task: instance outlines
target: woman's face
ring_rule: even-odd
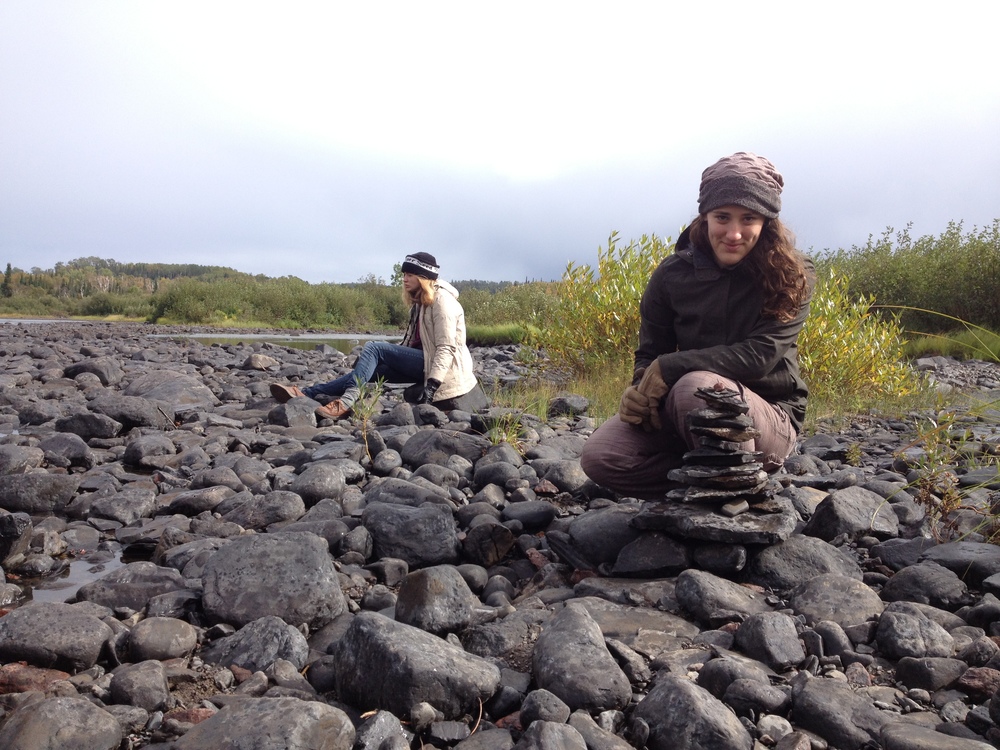
[[[417,291],[420,287],[419,277],[417,275],[408,273],[403,273],[403,287],[406,292],[411,294]]]
[[[726,268],[734,266],[743,260],[755,246],[763,229],[765,219],[762,215],[737,205],[728,205],[713,210],[707,213],[708,238],[716,260],[719,265]]]

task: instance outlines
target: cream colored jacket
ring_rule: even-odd
[[[435,395],[435,401],[452,398],[466,394],[476,386],[477,382],[474,372],[472,356],[466,344],[466,331],[464,311],[458,300],[459,292],[448,282],[440,279],[435,282],[435,302],[430,306],[421,306],[419,317],[420,337],[424,359],[424,379],[436,379],[442,384]]]

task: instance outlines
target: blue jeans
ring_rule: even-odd
[[[305,394],[311,398],[321,394],[333,397],[341,397],[350,387],[356,387],[358,381],[366,383],[382,378],[389,383],[422,383],[424,379],[424,361],[422,349],[409,347],[381,341],[370,341],[365,344],[352,372],[326,383],[313,385],[302,389]]]

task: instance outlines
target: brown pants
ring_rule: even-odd
[[[720,382],[733,390],[741,391],[750,408],[749,413],[761,437],[742,444],[742,450],[763,452],[765,469],[771,471],[780,467],[795,445],[796,433],[786,413],[736,382],[707,371],[697,371],[685,374],[670,388],[660,412],[663,429],[647,433],[643,428],[623,423],[616,414],[598,428],[587,440],[581,456],[581,464],[584,471],[593,481],[622,495],[646,499],[661,498],[669,490],[679,486],[667,478],[669,471],[682,465],[684,453],[700,446],[697,437],[688,431],[685,418],[687,413],[707,407],[705,403],[694,394],[699,387],[710,387]]]

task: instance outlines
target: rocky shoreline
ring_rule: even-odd
[[[489,440],[490,428],[511,419],[499,410],[472,415],[404,404],[392,388],[348,420],[318,423],[308,398],[277,405],[268,392],[270,382],[312,382],[342,373],[351,360],[328,346],[306,351],[259,342],[207,346],[183,337],[196,329],[132,324],[54,323],[0,326],[0,559],[7,580],[0,592],[0,747],[205,750],[230,747],[392,750],[426,747],[490,750],[512,748],[779,750],[973,750],[1000,746],[1000,548],[990,543],[992,511],[1000,500],[1000,366],[932,357],[918,362],[945,398],[971,393],[950,415],[860,416],[847,427],[803,438],[770,492],[724,506],[695,492],[670,503],[617,498],[581,473],[578,454],[595,425],[579,395],[557,399],[547,421],[522,414],[518,446]],[[504,385],[531,374],[509,346],[474,350],[480,378]],[[47,587],[71,565],[91,569],[68,603]]]

